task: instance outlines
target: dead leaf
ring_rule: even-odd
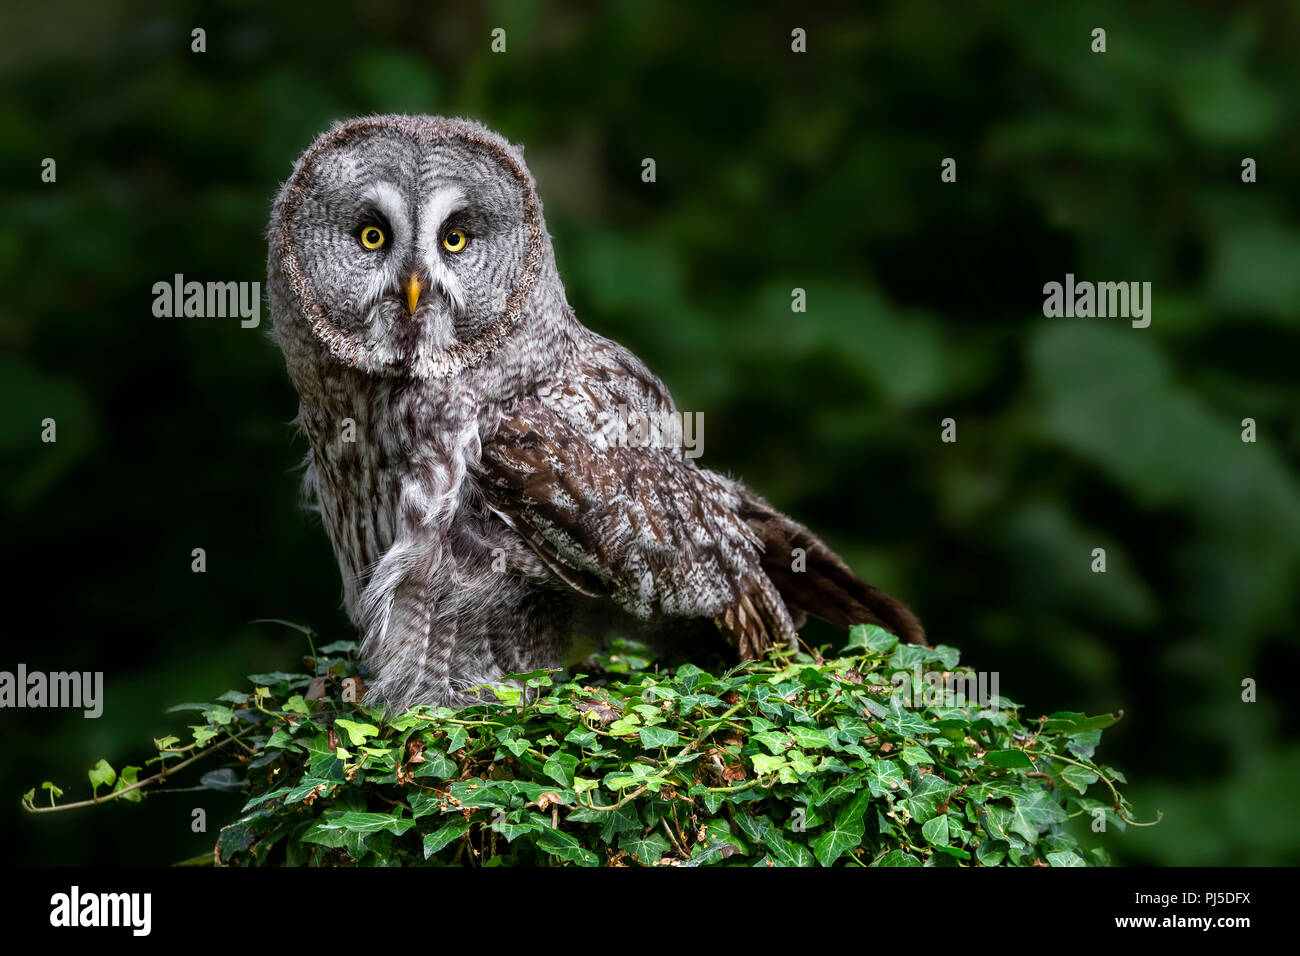
[[[732,783],[742,781],[746,779],[746,772],[742,763],[737,763],[723,766],[722,776],[725,782]]]
[[[602,727],[618,719],[621,715],[621,710],[609,701],[601,698],[593,698],[589,700],[577,701],[574,706],[581,712],[593,714]]]

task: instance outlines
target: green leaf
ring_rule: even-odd
[[[118,776],[114,769],[105,759],[100,759],[96,765],[87,773],[93,790],[101,786],[112,786]]]
[[[870,865],[877,867],[918,867],[923,864],[914,856],[899,849],[892,849]]]
[[[1050,715],[1044,726],[1044,730],[1049,733],[1056,733],[1075,734],[1095,730],[1103,730],[1115,724],[1120,719],[1118,715],[1107,714],[1090,717],[1078,712],[1061,711]]]
[[[863,815],[871,799],[870,791],[862,791],[855,796],[840,810],[831,826],[813,845],[813,854],[822,866],[830,866],[844,853],[850,851],[861,844],[864,833]]]
[[[922,764],[935,764],[934,758],[922,747],[914,745],[910,745],[903,748],[900,756],[902,760],[910,766],[914,766]]]
[[[1061,775],[1065,782],[1080,793],[1084,793],[1089,786],[1098,780],[1098,774],[1085,768],[1074,765],[1068,765],[1062,770]]]
[[[846,654],[854,650],[860,649],[869,653],[877,655],[883,655],[898,645],[899,639],[891,633],[876,625],[859,624],[852,627],[849,632],[849,639],[845,647]]]
[[[789,766],[788,761],[782,758],[763,754],[754,754],[750,758],[756,773],[760,776],[766,776],[777,772],[781,769]]]
[[[449,844],[463,836],[468,832],[471,822],[463,817],[458,816],[433,832],[425,835],[423,841],[423,853],[426,860]]]
[[[896,791],[905,788],[907,784],[906,776],[898,764],[891,760],[875,759],[870,762],[865,772],[865,780],[872,794],[877,797],[883,797]]]
[[[531,741],[523,736],[518,738],[506,739],[501,742],[503,748],[517,758],[521,756],[529,750],[532,745]]]
[[[614,736],[623,736],[637,733],[637,726],[640,722],[640,716],[635,713],[630,713],[621,718],[611,723],[607,729],[608,733]]]
[[[366,835],[384,832],[400,835],[414,826],[416,821],[408,818],[401,818],[387,814],[357,811],[347,811],[319,820],[301,837],[304,842],[322,842],[332,846],[344,845],[333,841],[349,833]]]
[[[662,836],[652,831],[644,836],[638,836],[627,834],[620,838],[619,846],[644,865],[653,865],[669,852],[670,846],[669,842]]]
[[[119,792],[138,783],[138,773],[141,768],[136,766],[125,766],[119,774],[113,792]],[[120,798],[129,802],[138,803],[144,798],[140,788],[126,793]]]
[[[805,750],[815,750],[829,748],[834,742],[832,734],[823,729],[801,725],[793,725],[786,729],[793,736],[796,745]]]
[[[914,786],[911,796],[902,801],[914,820],[923,824],[935,816],[939,806],[946,802],[951,795],[956,792],[957,787],[947,783],[936,774],[922,774]]]
[[[1085,867],[1086,863],[1080,855],[1073,850],[1067,850],[1047,853],[1046,858],[1049,864],[1054,867]]]
[[[1005,858],[1008,846],[1004,840],[986,839],[976,849],[976,857],[982,866],[999,866]]]
[[[1031,760],[1022,750],[992,750],[985,753],[983,760],[991,766],[1014,769],[1026,769],[1033,770],[1034,766]]]
[[[546,829],[540,833],[535,844],[543,851],[562,860],[584,866],[599,866],[599,858],[591,851],[581,846],[573,836],[563,831],[555,829]]]
[[[445,755],[434,752],[426,751],[424,762],[418,765],[414,773],[415,778],[445,780],[453,777],[457,774],[458,768],[455,762]]]
[[[543,767],[543,772],[550,778],[565,787],[573,787],[575,783],[574,775],[579,763],[578,757],[561,751],[548,757]]]
[[[643,748],[649,750],[661,748],[678,746],[679,740],[678,732],[666,727],[656,726],[640,728],[640,737]]]
[[[1100,775],[1119,783],[1122,775],[1091,763],[1111,718],[1059,711],[1046,721],[1023,723],[1012,701],[985,712],[926,697],[905,708],[900,695],[881,694],[892,662],[911,661],[924,685],[959,663],[955,648],[899,645],[891,634],[855,629],[853,657],[828,661],[784,648],[715,677],[692,665],[672,670],[631,644],[593,655],[596,678],[541,671],[509,679],[538,691],[508,707],[489,699],[461,709],[418,707],[398,716],[370,706],[342,712],[304,699],[305,687],[319,675],[335,686],[357,672],[354,658],[309,661],[310,674],[255,674],[268,696],[254,700],[250,689],[220,694],[217,704],[195,704],[209,723],[193,730],[207,747],[239,736],[246,757],[237,770],[210,770],[198,779],[211,788],[248,790],[241,817],[217,837],[222,861],[231,865],[384,866],[460,862],[458,842],[474,833],[472,861],[487,866],[558,864],[593,866],[619,859],[629,864],[800,866],[889,865],[1106,865],[1086,826],[1066,828],[1067,816],[1102,809],[1111,825],[1122,827],[1107,802],[1086,796]],[[97,791],[107,784],[133,801],[140,768],[101,764],[90,772]],[[155,747],[175,750],[176,738],[158,738]],[[699,739],[705,745],[686,753],[681,743]],[[148,763],[173,764],[172,755],[158,755]]]
[[[900,710],[890,714],[884,718],[884,724],[887,731],[893,735],[903,737],[912,737],[937,734],[940,729],[910,711]]]
[[[937,815],[925,823],[922,827],[922,835],[926,842],[935,845],[946,845],[949,841],[949,818],[947,813]]]
[[[335,726],[346,730],[350,745],[355,746],[363,744],[372,737],[378,736],[379,728],[373,724],[356,722],[342,718],[337,718],[334,722]]]
[[[1037,841],[1040,828],[1055,823],[1063,822],[1067,817],[1065,811],[1043,790],[1032,790],[1019,793],[1014,800],[1007,829],[1023,837],[1027,843],[1033,844]]]

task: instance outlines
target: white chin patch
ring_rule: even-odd
[[[435,308],[421,314],[420,319],[423,323],[423,329],[420,353],[430,356],[445,351],[456,341],[452,317],[453,313],[445,308]]]

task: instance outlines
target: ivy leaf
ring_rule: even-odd
[[[354,811],[346,811],[332,822],[340,828],[365,833],[372,833],[386,831],[400,836],[414,825],[413,819],[399,817],[390,814]]]
[[[443,754],[432,753],[426,755],[425,760],[414,773],[415,778],[431,778],[444,780],[455,776],[458,769],[455,762]]]
[[[922,865],[916,857],[899,849],[892,849],[878,860],[870,865],[877,867],[918,867]]]
[[[517,758],[527,752],[532,745],[531,741],[523,736],[518,738],[508,739],[501,741],[501,746]]]
[[[450,754],[462,749],[468,743],[468,733],[465,728],[454,724],[447,732],[447,740],[444,752]]]
[[[1049,733],[1077,734],[1089,731],[1106,729],[1118,722],[1121,716],[1113,714],[1105,714],[1091,717],[1079,712],[1062,711],[1051,714],[1044,725],[1044,730]]]
[[[757,666],[741,663],[717,678],[692,665],[675,669],[653,663],[650,652],[627,643],[590,659],[597,678],[540,671],[507,679],[532,689],[508,707],[488,698],[459,710],[421,706],[398,716],[362,706],[334,718],[340,689],[356,678],[356,659],[318,655],[307,674],[259,674],[258,689],[223,693],[216,704],[193,704],[209,723],[193,728],[199,744],[225,743],[235,734],[251,748],[236,772],[226,768],[203,775],[200,782],[215,789],[249,789],[241,817],[217,838],[221,862],[236,865],[399,865],[450,860],[477,823],[473,861],[483,866],[632,864],[797,866],[978,864],[1024,866],[1106,865],[1108,859],[1062,826],[1068,813],[1105,812],[1108,823],[1121,826],[1107,803],[1086,796],[1101,774],[1122,784],[1123,776],[1091,761],[1112,718],[1062,711],[1043,721],[1026,721],[1005,697],[994,712],[924,698],[911,707],[880,689],[892,660],[912,662],[924,686],[959,663],[955,648],[903,646],[884,631],[855,628],[853,657],[825,661],[799,651],[776,650]],[[115,770],[103,761],[90,772],[96,792],[106,785],[135,801],[139,767]],[[691,753],[679,752],[683,740],[708,741]],[[176,751],[176,738],[159,738],[156,748]],[[160,753],[148,762],[171,764],[172,754]],[[1052,778],[1025,771],[1050,766]]]
[[[543,772],[553,780],[565,787],[573,787],[575,782],[574,777],[579,761],[577,757],[568,753],[558,752],[547,759],[543,767]]]
[[[1074,765],[1067,765],[1062,772],[1061,775],[1065,782],[1080,793],[1084,793],[1089,786],[1098,780],[1098,774],[1085,768]]]
[[[644,749],[651,750],[666,747],[677,747],[679,740],[679,732],[660,726],[642,727],[640,733],[640,739]]]
[[[378,736],[379,728],[373,724],[356,722],[343,718],[338,718],[334,721],[334,725],[346,731],[351,745],[356,746],[363,744],[372,737]]]
[[[871,798],[871,791],[860,791],[840,810],[830,828],[813,844],[813,854],[822,866],[830,866],[844,853],[860,845],[864,835],[863,817]]]
[[[906,777],[902,770],[894,761],[881,759],[873,759],[867,768],[865,774],[865,779],[872,794],[877,797],[882,797],[906,786]]]
[[[819,728],[797,725],[788,728],[788,733],[792,735],[797,746],[806,750],[811,749],[815,750],[829,748],[833,742],[833,736],[826,731]]]
[[[1029,757],[1021,750],[1010,749],[1008,750],[992,750],[985,753],[983,760],[991,766],[1013,769],[1027,769],[1031,770],[1035,767]]]
[[[620,848],[628,851],[631,856],[644,865],[653,865],[669,852],[670,846],[667,840],[656,832],[652,831],[645,836],[625,835],[619,841]]]
[[[849,639],[845,647],[846,655],[853,650],[861,649],[871,654],[882,655],[894,648],[900,642],[896,636],[877,625],[859,624],[852,627],[849,632]]]
[[[892,735],[903,737],[912,737],[937,734],[940,729],[908,710],[898,710],[885,717],[884,722],[886,730]]]
[[[640,715],[634,713],[630,713],[608,725],[608,731],[611,735],[618,736],[623,736],[637,733],[637,726],[640,722]]]
[[[469,831],[470,821],[462,817],[457,817],[433,832],[425,835],[423,842],[423,853],[426,860],[452,842],[465,835]]]
[[[1087,865],[1079,854],[1073,850],[1051,852],[1045,855],[1049,864],[1054,867],[1083,867]]]
[[[750,757],[755,772],[761,777],[772,774],[789,765],[787,760],[779,757],[762,754],[755,754]]]
[[[536,833],[550,828],[549,816],[530,810],[520,810],[507,814],[505,818],[492,824],[493,829],[497,830],[508,842],[512,842],[520,836],[530,833]]]
[[[903,801],[914,820],[923,824],[934,817],[940,804],[944,803],[958,788],[947,783],[935,774],[922,774],[913,788],[912,795]]]
[[[537,837],[536,844],[539,849],[562,860],[584,866],[598,866],[599,860],[596,854],[580,845],[574,836],[561,830],[546,829]]]
[[[986,839],[980,843],[976,850],[976,858],[983,866],[998,866],[1005,859],[1008,845],[1004,840]]]
[[[771,730],[749,734],[749,739],[762,744],[774,756],[781,756],[793,743],[789,735],[781,731]]]
[[[922,826],[922,835],[926,842],[935,845],[947,845],[949,841],[949,821],[948,814],[944,813],[934,817]]]
[[[901,755],[901,759],[910,766],[915,766],[921,764],[935,764],[934,758],[922,747],[914,745],[910,745],[903,748]]]
[[[112,786],[116,779],[117,775],[113,767],[105,760],[101,758],[95,766],[87,773],[93,790],[97,790],[98,786]]]
[[[1042,789],[1019,793],[1014,799],[1009,821],[1006,825],[1007,829],[1023,837],[1027,843],[1032,844],[1037,841],[1040,828],[1055,823],[1063,822],[1067,817],[1065,811]]]
[[[113,792],[119,792],[138,783],[138,773],[141,768],[134,766],[125,766],[119,774]],[[126,801],[136,803],[142,801],[143,795],[139,788],[126,793],[120,798]]]

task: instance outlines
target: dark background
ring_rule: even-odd
[[[669,385],[682,409],[705,413],[705,465],[737,475],[824,534],[863,576],[909,600],[937,641],[956,645],[1030,713],[1125,710],[1100,753],[1128,773],[1138,813],[1163,824],[1106,838],[1122,863],[1279,863],[1300,861],[1300,757],[1291,694],[1300,549],[1300,432],[1296,378],[1300,301],[1296,3],[923,2],[727,10],[689,3],[316,4],[66,3],[55,0],[0,13],[0,183],[0,444],[7,609],[0,669],[104,670],[108,705],[97,722],[66,712],[0,711],[0,826],[9,863],[169,863],[204,851],[241,802],[199,791],[34,818],[18,809],[20,794],[48,778],[82,800],[94,762],[140,763],[153,736],[187,730],[168,704],[213,698],[254,672],[294,668],[306,646],[295,632],[249,621],[276,616],[314,626],[327,640],[350,636],[331,550],[319,522],[297,509],[296,399],[266,333],[230,319],[154,319],[152,285],[172,278],[263,282],[268,205],[293,160],[330,121],[373,111],[471,115],[527,147],[570,300],[584,323],[631,346]],[[1091,281],[1152,281],[1153,323],[1042,317],[1042,286],[1069,273]],[[188,831],[193,806],[209,809],[209,834]],[[1240,182],[1242,157],[1258,160],[1259,183]],[[958,183],[940,183],[942,158],[958,159]],[[1090,573],[1092,548],[1107,548],[1108,573]],[[958,443],[940,443],[940,420],[957,419]],[[1242,679],[1260,681],[1259,702],[1241,703]],[[192,548],[207,549],[208,573],[190,573]],[[808,53],[791,53],[791,28],[807,29]],[[58,444],[39,442],[44,417],[57,419]],[[192,27],[207,29],[207,53],[190,53]],[[1108,30],[1108,53],[1090,52],[1092,28]],[[507,29],[507,53],[489,52],[492,28]],[[57,183],[40,182],[42,158],[57,159]],[[790,312],[794,286],[807,289],[808,312]],[[1239,440],[1244,417],[1258,422],[1258,443]],[[642,158],[656,158],[658,182],[641,182]]]

